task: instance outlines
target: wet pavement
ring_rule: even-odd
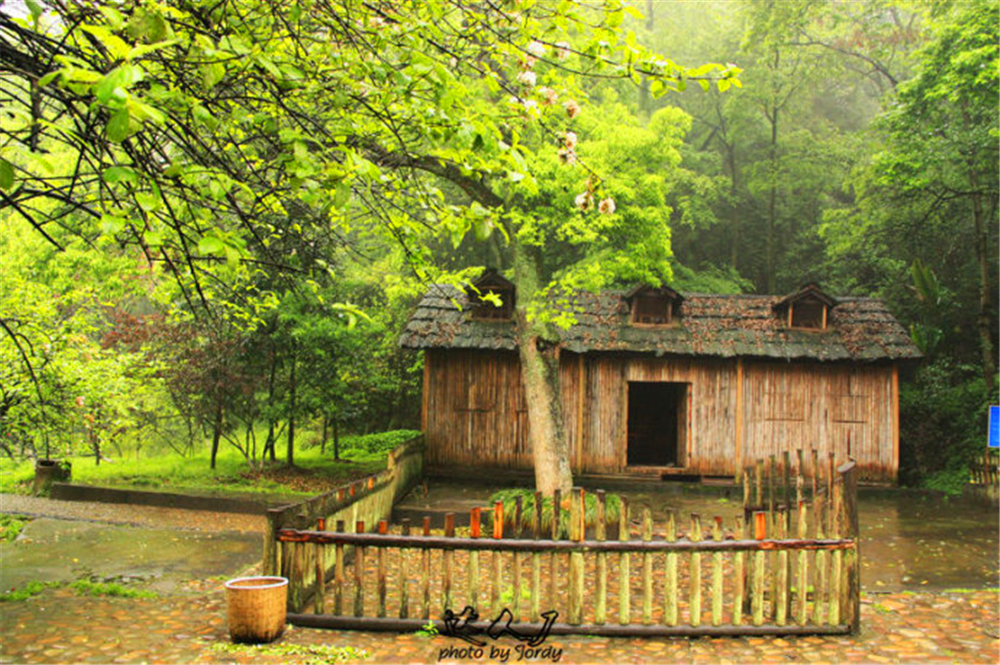
[[[535,658],[519,660],[518,643],[507,638],[485,648],[482,657],[448,657],[446,649],[467,646],[454,638],[385,633],[345,632],[290,628],[278,646],[354,646],[368,653],[362,662],[415,663],[439,662],[499,662],[500,651],[490,658],[490,646],[511,650],[507,662],[552,662],[577,663],[651,663],[836,662],[859,663],[1000,663],[1000,595],[997,590],[997,515],[988,509],[918,499],[907,493],[861,498],[863,571],[862,630],[860,636],[780,638],[624,639],[580,637],[549,639]],[[37,520],[25,530],[25,538],[1,549],[4,586],[15,569],[52,570],[53,579],[67,580],[82,572],[104,570],[107,576],[140,574],[129,586],[160,589],[156,599],[84,597],[65,587],[47,589],[25,601],[0,603],[0,663],[318,663],[315,657],[292,655],[285,651],[235,653],[220,648],[228,644],[222,578],[248,572],[244,566],[259,557],[259,517],[240,522],[246,529],[229,529],[240,516],[141,507],[70,504],[27,498],[14,509],[5,494],[0,502],[3,512],[23,512],[143,526],[113,527],[71,521]],[[647,500],[655,509],[667,504],[679,511],[731,517],[740,509],[737,500],[716,493],[654,493],[630,495],[635,505]],[[479,506],[490,491],[483,490],[463,499]],[[410,500],[430,503],[437,491],[433,487],[429,496]],[[58,544],[70,561],[51,553]]]
[[[173,591],[182,581],[225,575],[260,562],[261,536],[251,533],[228,533],[220,534],[170,529],[153,529],[46,518],[38,518],[27,524],[16,542],[0,542],[0,590],[20,589],[31,581],[68,583],[82,578],[106,581],[146,582],[145,588],[161,593]]]

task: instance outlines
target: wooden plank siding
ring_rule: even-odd
[[[577,354],[563,352],[560,377],[566,432],[574,474],[627,473],[628,381],[687,383],[687,424],[682,430],[684,469],[695,475],[731,475],[751,460],[815,447],[823,460],[832,451],[838,464],[853,456],[865,480],[895,480],[898,461],[895,441],[898,395],[892,364],[853,365],[832,363],[763,361],[744,358],[741,371],[735,359],[672,357],[661,358],[622,354]],[[532,468],[527,413],[517,354],[511,351],[428,350],[424,390],[427,464],[441,468],[449,466],[520,469]]]

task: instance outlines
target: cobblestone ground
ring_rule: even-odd
[[[862,634],[851,637],[652,639],[550,638],[543,646],[561,650],[560,663],[649,663],[672,662],[701,663],[795,662],[880,663],[997,663],[1000,659],[998,596],[996,591],[893,593],[863,599]],[[220,649],[226,643],[225,600],[219,582],[192,582],[175,595],[156,599],[80,598],[67,589],[47,590],[27,601],[3,604],[0,620],[0,663],[276,663],[317,662],[308,656],[260,652],[234,653]],[[431,638],[410,634],[344,632],[290,628],[278,644],[306,646],[352,646],[368,653],[360,662],[391,663],[436,663],[444,649],[466,646],[462,641],[440,636]],[[488,646],[480,658],[443,658],[441,662],[491,662]],[[495,646],[512,649],[509,662],[519,662],[516,642],[502,638]],[[554,652],[533,661],[552,662]]]
[[[293,653],[311,647],[353,647],[366,652],[360,663],[498,662],[487,647],[480,658],[439,657],[450,648],[466,646],[462,641],[440,636],[431,638],[411,634],[343,632],[290,628],[274,649],[261,651],[234,651],[226,648],[225,599],[220,580],[184,580],[167,594],[155,599],[102,598],[82,597],[66,587],[48,589],[25,601],[0,603],[0,663],[317,663],[338,661]],[[847,637],[667,639],[551,638],[543,646],[553,648],[532,661],[572,663],[743,663],[747,662],[928,663],[1000,663],[1000,593],[995,590],[895,592],[866,595],[862,601],[862,633]],[[261,528],[260,518],[153,508],[60,502],[5,495],[0,498],[0,510],[134,525],[196,529],[208,531],[255,531]],[[511,650],[508,663],[521,662],[516,642],[505,638],[495,645]]]

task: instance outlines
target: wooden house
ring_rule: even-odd
[[[576,324],[562,332],[560,354],[562,400],[574,475],[731,476],[755,459],[802,448],[834,453],[838,462],[855,459],[865,480],[895,481],[899,458],[898,364],[920,356],[905,331],[879,299],[833,298],[811,283],[789,296],[681,294],[671,289],[640,286],[628,291],[575,294]],[[402,347],[425,350],[422,417],[429,467],[530,470],[532,465],[527,413],[516,345],[516,324],[511,318],[516,286],[490,272],[467,294],[453,287],[433,286],[417,307],[401,338]],[[491,291],[503,296],[503,309],[480,298]]]

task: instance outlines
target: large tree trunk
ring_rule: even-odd
[[[568,496],[573,483],[569,460],[569,451],[566,439],[559,383],[559,347],[549,344],[539,336],[529,333],[519,335],[519,349],[529,421],[529,433],[533,454],[536,489],[549,496],[557,489],[561,490],[564,496]]]
[[[549,496],[558,488],[567,497],[573,483],[562,409],[559,375],[559,345],[546,338],[544,327],[527,319],[526,306],[532,296],[539,288],[538,256],[528,254],[529,248],[518,248],[515,255],[515,275],[520,301],[517,312],[519,330],[518,345],[529,420],[529,436],[533,454],[536,489]]]
[[[977,192],[979,184],[977,171],[970,165],[969,178],[972,191],[972,200],[975,238],[974,243],[979,273],[979,310],[977,318],[977,326],[980,338],[984,377],[990,393],[992,395],[997,368],[997,361],[991,337],[990,326],[991,328],[990,308],[993,301],[990,292],[991,274],[987,252],[987,236],[983,219],[984,213],[981,198]]]

